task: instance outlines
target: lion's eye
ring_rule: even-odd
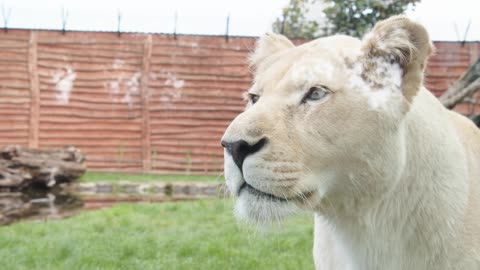
[[[261,96],[257,95],[249,93],[248,96],[249,94],[249,100],[253,103],[251,104],[255,104],[258,100],[260,97]]]
[[[320,100],[327,96],[330,92],[327,87],[321,86],[313,86],[315,87],[311,87],[303,99],[302,103],[303,102],[305,102],[308,100],[317,101],[315,100]]]

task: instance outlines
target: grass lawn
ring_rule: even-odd
[[[152,181],[171,182],[181,181],[190,182],[213,182],[215,181],[220,182],[224,181],[223,175],[164,175],[142,174],[136,174],[114,173],[107,173],[87,172],[77,181],[84,182],[114,182],[123,180],[128,181],[148,182]]]
[[[0,228],[0,261],[2,270],[31,270],[35,269],[44,270],[67,269],[72,270],[113,269],[117,270],[152,269],[247,269],[313,269],[313,261],[311,251],[313,232],[313,219],[309,216],[300,216],[289,220],[280,228],[276,228],[267,233],[260,233],[236,223],[232,215],[232,204],[230,200],[215,199],[192,202],[153,204],[126,204],[103,210],[83,213],[67,220],[43,222],[23,222]]]

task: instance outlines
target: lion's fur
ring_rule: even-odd
[[[314,257],[317,269],[337,270],[458,269],[480,269],[480,132],[470,120],[443,107],[439,102],[423,85],[423,71],[426,62],[433,49],[427,32],[422,26],[404,17],[397,16],[379,23],[363,40],[345,36],[335,36],[319,39],[296,47],[283,36],[270,34],[261,38],[251,59],[255,77],[250,93],[261,96],[257,103],[248,105],[246,110],[233,121],[222,139],[229,142],[244,140],[252,145],[262,138],[267,138],[268,142],[260,151],[246,158],[241,171],[235,164],[229,154],[225,152],[225,174],[229,188],[238,195],[236,209],[239,218],[262,222],[280,219],[300,209],[312,211],[315,215]],[[333,92],[321,100],[300,102],[310,86],[325,85]],[[288,200],[276,201],[238,190],[244,181],[259,190]]]

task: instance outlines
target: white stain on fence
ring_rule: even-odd
[[[191,48],[193,53],[195,53],[195,54],[199,52],[199,45],[196,43],[191,43]]]
[[[132,77],[128,79],[125,83],[126,86],[125,93],[121,101],[125,103],[127,103],[130,108],[133,106],[133,102],[132,97],[134,95],[138,95],[139,93],[140,81],[142,74],[141,72],[136,72]]]
[[[177,79],[175,75],[171,73],[168,73],[167,75],[167,79],[165,80],[164,85],[173,86],[173,88],[178,89],[182,88],[184,85],[184,80]]]
[[[134,97],[140,95],[140,83],[142,75],[142,72],[137,72],[132,75],[128,76],[124,74],[120,74],[116,80],[108,81],[107,86],[109,92],[112,96],[112,102],[121,102],[127,104],[130,109],[133,108],[134,102]]]
[[[185,81],[177,78],[175,75],[169,72],[166,72],[167,78],[164,83],[165,86],[169,86],[167,88],[160,98],[160,101],[165,102],[169,102],[177,100],[181,98],[182,96],[183,88],[185,84]]]
[[[120,59],[115,59],[112,66],[114,70],[115,69],[119,69],[122,68],[125,63],[125,61]]]
[[[55,90],[57,91],[56,96],[57,102],[60,104],[68,104],[71,92],[77,75],[76,74],[71,66],[68,66],[60,70],[55,71],[52,77],[52,80],[55,85]]]
[[[112,81],[108,82],[109,93],[110,92],[112,94],[118,94],[120,91],[120,85],[119,81]]]

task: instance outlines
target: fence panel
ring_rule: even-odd
[[[255,39],[247,37],[230,37],[228,41],[222,36],[210,36],[125,34],[90,32],[74,32],[11,30],[0,33],[0,145],[18,144],[36,147],[62,147],[74,144],[87,154],[87,164],[91,170],[185,174],[219,174],[223,166],[223,151],[220,145],[220,139],[229,122],[244,108],[242,93],[251,85],[251,76],[246,63],[247,56],[254,46]],[[480,56],[480,43],[436,42],[437,52],[430,60],[426,70],[425,85],[438,96]],[[457,106],[456,110],[465,114],[480,113],[480,106],[475,103],[478,95],[468,102]]]
[[[149,83],[149,95],[150,127],[152,170],[156,172],[167,173],[177,172],[190,173],[219,173],[223,166],[223,151],[220,145],[220,139],[228,123],[244,108],[242,94],[249,86],[251,79],[245,60],[250,48],[253,44],[252,40],[231,38],[227,44],[223,37],[180,37],[177,41],[165,36],[155,36],[151,59],[151,71]]]
[[[29,141],[30,111],[30,90],[29,61],[29,32],[23,32],[18,34],[8,34],[4,32],[0,36],[0,133],[1,145],[16,144],[27,146]]]
[[[142,170],[142,115],[141,82],[143,54],[143,39],[119,39],[114,35],[72,35],[60,36],[56,33],[45,32],[38,36],[38,69],[40,85],[40,110],[39,129],[40,147],[61,147],[65,145],[75,145],[87,154],[87,164],[90,169],[137,171]]]

